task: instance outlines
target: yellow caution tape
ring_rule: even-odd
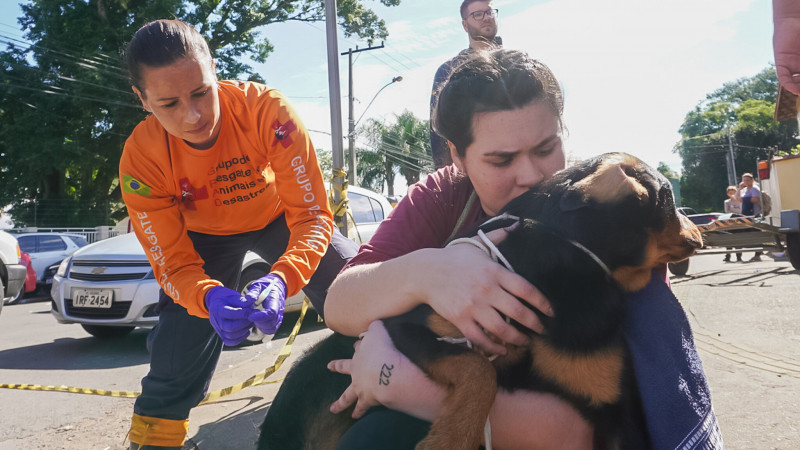
[[[347,190],[347,184],[345,181],[340,189],[336,183],[331,183],[331,188],[329,194],[329,203],[331,207],[333,215],[335,218],[344,216],[347,212],[348,207]],[[347,173],[341,168],[333,168],[333,178],[342,178],[346,179]],[[334,192],[338,192],[341,202],[338,203],[334,201]]]
[[[198,406],[209,403],[242,390],[248,387],[264,384],[267,377],[277,371],[283,363],[291,354],[291,348],[298,333],[309,304],[309,299],[306,297],[302,306],[299,317],[291,333],[276,359],[274,364],[263,371],[236,385],[209,393],[202,399]]]
[[[200,405],[212,402],[242,390],[248,387],[282,381],[278,380],[267,382],[266,378],[278,370],[283,363],[291,355],[291,348],[298,333],[309,305],[309,300],[306,296],[298,319],[291,333],[276,359],[274,364],[266,369],[241,383],[207,394],[199,404]],[[125,391],[117,391],[63,386],[46,386],[34,384],[0,384],[0,388],[22,390],[61,392],[124,398],[137,398],[141,392]]]
[[[0,388],[39,391],[50,391],[97,395],[113,397],[134,398],[140,394],[139,392],[121,391],[110,391],[75,387],[65,386],[47,386],[32,384],[0,384]]]

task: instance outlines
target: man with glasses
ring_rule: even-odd
[[[497,25],[496,18],[499,10],[492,8],[492,0],[463,0],[460,7],[460,12],[462,20],[462,25],[469,38],[469,47],[461,51],[458,55],[442,64],[438,69],[434,78],[430,105],[431,117],[438,95],[439,86],[445,81],[451,71],[458,62],[475,50],[487,49],[493,47],[498,47],[502,45],[501,38],[497,36]],[[433,130],[431,120],[430,136],[433,160],[436,169],[443,167],[452,163],[450,153],[446,141]]]

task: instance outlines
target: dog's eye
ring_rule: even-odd
[[[625,166],[624,169],[624,173],[629,176],[632,177],[636,177],[637,173],[637,171],[635,167],[631,166]]]

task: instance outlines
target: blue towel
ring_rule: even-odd
[[[663,273],[654,270],[650,283],[641,291],[629,294],[626,324],[626,338],[632,354],[634,368],[642,399],[648,429],[654,449],[674,450],[709,449],[723,449],[724,445],[712,404],[709,387],[695,346],[691,329],[684,311],[667,284]]]

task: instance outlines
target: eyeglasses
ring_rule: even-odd
[[[468,14],[468,16],[472,18],[477,21],[481,21],[487,16],[493,18],[497,17],[498,9],[488,9],[483,11],[476,11]]]

